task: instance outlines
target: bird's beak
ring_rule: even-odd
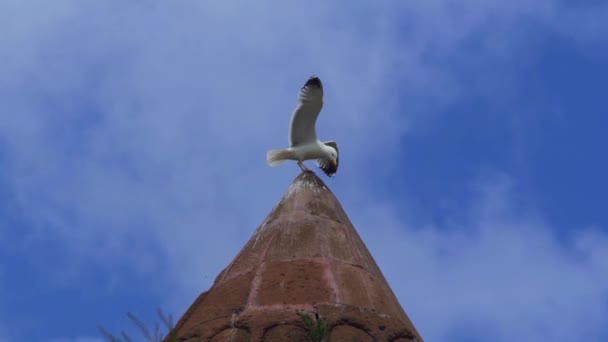
[[[333,168],[335,169],[337,166],[337,161],[336,159],[332,159],[331,162]]]

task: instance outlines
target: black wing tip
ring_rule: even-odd
[[[337,172],[337,167],[338,166],[334,167],[331,165],[326,164],[322,164],[319,168],[329,177],[330,177],[334,176]]]
[[[335,170],[334,172],[333,172],[326,170],[324,170],[322,169],[327,176],[331,178],[335,176],[336,174]]]
[[[314,75],[307,80],[304,86],[304,87],[311,86],[315,86],[321,88],[323,88],[322,83],[319,77],[318,77]]]

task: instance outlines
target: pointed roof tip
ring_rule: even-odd
[[[317,186],[326,187],[326,185],[320,177],[316,175],[314,171],[310,170],[306,170],[308,171],[302,171],[302,173],[296,177],[292,183],[292,184],[297,183],[306,183],[311,185],[312,186]]]
[[[311,169],[298,174],[282,198],[233,260],[217,277],[211,288],[199,296],[178,322],[174,331],[181,338],[199,338],[203,340],[225,340],[230,339],[259,341],[266,340],[292,340],[296,337],[306,338],[299,312],[320,317],[332,328],[328,337],[330,341],[353,340],[404,341],[424,341],[405,312],[384,276],[336,197],[320,178]]]
[[[308,171],[303,171],[293,180],[292,185],[304,185],[311,188],[316,188],[314,187],[329,189],[323,180],[315,173],[311,170],[306,170]]]
[[[314,171],[310,170],[304,170],[295,178],[298,179],[303,177],[310,176],[315,178],[319,178]]]
[[[323,192],[327,192],[336,202],[339,202],[331,190],[322,179],[318,176],[311,170],[303,171],[303,172],[295,178],[284,195],[283,200],[291,197],[294,195],[302,196],[306,192],[311,192],[318,195]]]

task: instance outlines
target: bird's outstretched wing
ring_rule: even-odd
[[[337,172],[339,164],[339,153],[337,143],[334,141],[326,141],[328,142],[323,142],[325,145],[333,147],[336,151],[337,153],[337,157],[335,161],[335,163],[331,160],[323,158],[324,159],[318,159],[316,160],[317,164],[322,171],[328,176],[332,176]]]
[[[290,147],[317,141],[317,136],[315,127],[317,118],[323,106],[323,87],[320,79],[315,76],[311,76],[301,89],[298,100],[298,105],[292,115],[290,129],[289,142]]]

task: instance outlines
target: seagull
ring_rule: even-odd
[[[289,136],[289,148],[285,149],[275,149],[267,152],[267,161],[270,166],[274,167],[288,160],[296,160],[299,167],[305,172],[313,172],[302,163],[306,160],[315,160],[319,168],[329,177],[333,176],[337,171],[339,162],[338,147],[336,141],[330,141],[322,142],[317,138],[315,126],[318,117],[323,105],[323,88],[321,80],[316,76],[312,76],[306,82],[299,92],[298,104],[292,115]]]

